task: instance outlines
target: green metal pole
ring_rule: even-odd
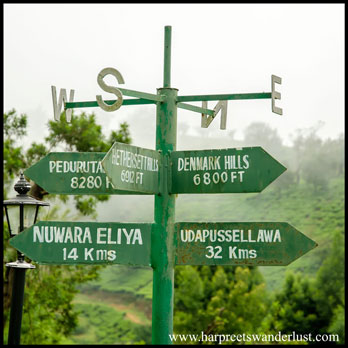
[[[165,33],[164,46],[165,44],[164,51],[164,69],[163,88],[170,88],[171,78],[171,26],[166,26],[165,29]]]
[[[171,27],[165,27],[164,75],[164,87],[158,89],[157,93],[166,97],[165,101],[157,103],[156,126],[156,149],[161,151],[162,157],[162,164],[160,174],[160,193],[155,196],[155,227],[152,233],[152,247],[151,247],[153,274],[152,326],[152,344],[171,344],[170,336],[173,332],[173,309],[174,287],[174,233],[175,211],[175,196],[168,193],[168,179],[169,153],[176,150],[177,109],[176,104],[177,89],[170,88],[170,41]]]
[[[8,336],[8,345],[20,345],[22,318],[24,298],[25,286],[25,274],[26,268],[21,268],[14,267],[13,271],[14,273],[12,288],[11,306],[9,327]],[[24,208],[21,204],[19,217],[20,221],[19,232],[22,232],[24,229]],[[24,255],[17,250],[17,257],[20,265],[24,264]]]
[[[11,303],[11,308],[9,328],[8,337],[8,345],[20,345],[21,330],[23,307],[24,298],[25,278],[25,273],[26,269],[18,268],[13,269],[14,274],[12,294]]]

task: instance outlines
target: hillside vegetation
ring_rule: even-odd
[[[336,331],[342,331],[342,314],[335,314],[333,306],[340,313],[340,306],[344,305],[340,299],[331,302],[324,318],[320,314],[325,306],[320,302],[320,298],[327,296],[311,290],[301,301],[291,307],[295,320],[288,316],[285,321],[274,306],[284,300],[281,294],[293,286],[306,288],[311,281],[314,288],[321,278],[330,263],[335,235],[344,235],[344,187],[343,164],[343,137],[333,140],[322,141],[316,134],[316,128],[298,132],[292,147],[283,146],[277,132],[265,125],[255,123],[246,130],[245,142],[239,142],[238,146],[261,146],[276,159],[287,167],[287,171],[260,193],[234,194],[178,195],[176,206],[176,221],[236,222],[261,221],[287,222],[311,239],[317,242],[318,247],[286,266],[260,267],[248,273],[245,266],[245,273],[237,267],[214,267],[186,266],[176,267],[175,302],[174,324],[177,333],[189,333],[199,327],[204,331],[220,318],[219,311],[214,312],[217,292],[226,306],[229,302],[228,297],[235,294],[232,303],[239,300],[243,303],[243,295],[250,299],[242,307],[236,308],[231,304],[230,312],[240,313],[240,321],[246,314],[244,329],[271,331],[279,327],[295,329],[297,320],[308,324],[307,329],[316,332],[336,326]],[[152,275],[151,269],[119,266],[108,266],[102,270],[99,280],[85,284],[81,289],[82,294],[94,291],[101,291],[117,296],[126,294],[135,301],[143,300],[143,313],[151,313]],[[153,213],[153,205],[143,205],[136,210],[132,201],[128,210],[126,201],[122,211],[127,212],[127,220],[139,221],[139,215],[150,217]],[[235,293],[235,287],[239,282],[249,284],[244,293]],[[333,291],[341,292],[344,286],[342,272],[337,275],[339,285]],[[247,315],[250,302],[260,310],[253,316]],[[226,279],[228,289],[224,296],[221,292],[222,279]],[[227,327],[214,324],[218,334],[227,329]],[[233,323],[233,316],[224,316],[221,320]],[[197,327],[197,313],[206,313],[200,319]],[[231,326],[229,330],[242,330],[237,326]],[[308,314],[299,314],[307,307]],[[301,274],[300,278],[294,278],[292,274]],[[144,320],[143,326],[148,328],[148,323]],[[217,278],[220,285],[214,285]],[[308,300],[312,305],[307,306]]]
[[[288,169],[261,193],[235,194],[178,195],[176,207],[176,221],[236,222],[257,221],[287,222],[320,245],[286,267],[180,266],[175,267],[174,316],[174,332],[188,334],[203,332],[207,334],[243,333],[290,334],[294,331],[299,334],[338,334],[342,344],[345,340],[344,331],[345,308],[344,285],[344,142],[343,134],[336,139],[322,139],[317,136],[318,127],[299,131],[292,137],[292,146],[285,146],[275,130],[262,123],[254,123],[244,131],[244,141],[236,141],[231,131],[224,141],[224,147],[260,146]],[[27,272],[23,312],[21,344],[148,344],[151,337],[152,269],[118,265],[106,266],[54,266],[36,265],[35,271]],[[63,116],[60,122],[49,122],[49,136],[40,143],[32,143],[27,151],[18,142],[26,135],[27,117],[12,110],[4,115],[4,198],[8,197],[20,170],[30,167],[48,153],[62,148],[66,151],[89,152],[106,152],[115,141],[130,143],[131,139],[127,124],[123,124],[107,138],[93,115],[74,115],[69,125]],[[96,221],[153,222],[153,197],[93,195],[71,196],[49,194],[34,182],[30,193],[37,198],[51,201],[51,209],[46,219],[58,221]],[[4,266],[4,316],[3,331],[6,338],[8,329],[12,272]],[[9,244],[9,229],[4,221],[4,263],[15,260],[16,252]],[[192,145],[197,144],[201,139],[193,139]]]
[[[272,294],[280,290],[285,284],[286,274],[293,272],[314,279],[324,260],[328,258],[332,245],[333,237],[337,232],[343,235],[344,227],[344,177],[340,176],[330,180],[325,189],[318,192],[305,182],[293,185],[283,190],[276,186],[268,188],[259,194],[217,195],[205,195],[204,199],[196,195],[183,195],[178,198],[176,211],[177,221],[279,221],[288,222],[304,234],[318,243],[317,247],[287,266],[259,267],[267,290]],[[100,293],[104,299],[103,306],[108,306],[110,310],[116,311],[114,304],[119,302],[118,298],[122,301],[124,311],[119,313],[123,313],[126,327],[134,334],[139,331],[135,329],[143,326],[144,332],[151,333],[152,268],[129,267],[120,265],[112,265],[102,269],[99,280],[88,283],[81,287],[81,294],[76,297],[77,309],[82,310],[80,315],[81,321],[75,333],[72,337],[74,343],[79,343],[83,326],[88,333],[87,327],[92,323],[86,313],[88,305],[86,298],[92,300],[96,309],[92,316],[98,316],[97,305],[92,298],[83,297],[95,293]],[[133,322],[131,327],[126,324],[129,320],[125,314],[133,311],[140,320]],[[91,342],[103,342],[94,335],[95,341],[90,336]],[[118,331],[115,326],[115,333],[124,331]],[[88,311],[93,312],[92,307]],[[184,268],[190,266],[180,266]]]

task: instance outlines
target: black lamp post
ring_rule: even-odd
[[[37,200],[27,195],[27,194],[31,187],[29,182],[25,180],[23,173],[21,173],[19,181],[14,185],[14,189],[18,194],[15,198],[3,201],[10,234],[10,238],[16,235],[32,225],[35,224],[40,206],[49,206],[49,203]],[[8,267],[14,268],[14,275],[12,291],[11,306],[8,341],[8,345],[20,344],[20,339],[22,316],[25,280],[25,271],[31,268],[35,268],[35,266],[25,261],[23,254],[17,251],[17,261],[8,263],[5,265]]]

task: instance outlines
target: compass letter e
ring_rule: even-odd
[[[281,84],[281,80],[282,81],[280,77],[273,75],[271,75],[272,88],[271,92],[272,100],[272,112],[282,115],[283,113],[283,112],[282,108],[276,107],[275,104],[275,100],[277,99],[281,100],[281,93],[275,91],[275,83],[280,84]]]

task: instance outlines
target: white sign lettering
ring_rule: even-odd
[[[57,102],[57,97],[56,88],[55,86],[51,86],[52,96],[53,101],[54,117],[55,120],[58,121],[60,120],[60,115],[62,111],[63,103],[64,102],[73,102],[74,96],[74,90],[70,90],[69,100],[68,101],[67,96],[66,89],[60,89],[59,98]],[[65,111],[66,117],[66,121],[69,122],[71,121],[71,117],[72,109],[68,109]]]
[[[259,243],[281,243],[282,241],[279,228],[275,230],[271,229],[260,229],[254,232],[250,229],[246,230],[240,229],[232,229],[228,230],[220,229],[180,229],[180,241],[186,244],[189,243],[213,243],[217,242],[224,243],[231,243],[231,245],[219,245],[215,246],[209,245],[206,248],[206,252],[205,257],[209,259],[223,259],[223,247],[228,248],[228,259],[252,259],[257,258],[257,250],[253,249],[250,249],[250,243],[254,243],[255,247]],[[244,249],[232,244],[234,243],[249,243],[249,249]]]
[[[119,228],[115,229],[103,227],[97,228],[97,233],[92,237],[91,232],[89,227],[84,227],[84,228],[77,226],[72,227],[44,226],[33,226],[33,243],[51,243],[60,244],[64,243],[85,244],[89,243],[104,244],[110,245],[113,244],[122,244],[133,245],[135,244],[142,245],[143,241],[141,229],[137,228],[135,229]]]

